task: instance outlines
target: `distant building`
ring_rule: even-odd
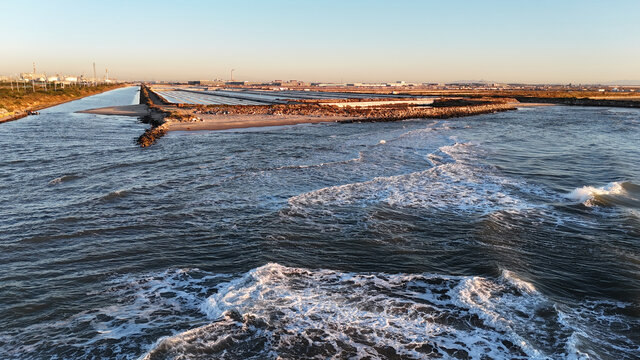
[[[211,86],[220,86],[225,84],[224,80],[216,79],[214,80],[200,80],[200,85]]]
[[[326,83],[311,83],[311,86],[326,87],[343,87],[347,85],[345,84],[327,83]]]
[[[309,84],[305,82],[296,80],[290,80],[286,81],[280,80],[273,80],[273,81],[261,84],[267,86],[308,86]]]
[[[21,80],[26,80],[33,81],[31,80],[40,81],[45,81],[46,79],[45,75],[44,74],[34,73],[22,73],[20,74]]]
[[[188,81],[187,84],[190,85],[195,85],[214,86],[219,86],[224,84],[225,82],[221,80],[217,79],[218,80],[196,80]]]
[[[284,83],[283,84],[283,85],[288,86],[306,86],[309,84],[307,83],[302,81],[296,80],[290,80]]]
[[[238,86],[244,85],[248,82],[244,81],[230,81],[225,83],[227,84],[225,85]]]

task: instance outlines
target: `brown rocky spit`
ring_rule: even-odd
[[[152,123],[152,128],[146,131],[138,140],[138,144],[143,147],[149,146],[169,131],[221,130],[227,129],[272,126],[292,125],[306,123],[337,122],[342,123],[392,121],[420,118],[447,118],[476,115],[516,109],[518,103],[515,99],[501,98],[485,98],[471,99],[457,98],[437,99],[429,106],[406,104],[387,104],[371,107],[355,107],[349,106],[341,107],[320,102],[308,102],[287,104],[235,106],[231,105],[215,105],[169,104],[152,91],[143,86],[141,92],[141,102],[147,103],[151,110],[163,114],[163,121]]]
[[[231,105],[207,105],[171,104],[143,85],[140,92],[141,106],[133,107],[89,110],[94,113],[107,113],[111,111],[116,114],[140,115],[142,122],[152,125],[135,141],[142,147],[149,147],[169,131],[221,130],[239,128],[290,125],[306,123],[337,122],[342,123],[394,121],[423,118],[450,118],[513,110],[520,105],[517,100],[509,98],[439,98],[427,106],[418,104],[403,103],[391,104],[382,101],[380,105],[366,107],[346,106],[341,107],[317,101],[286,104],[237,106]]]

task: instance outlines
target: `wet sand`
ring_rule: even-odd
[[[84,110],[76,112],[81,113],[87,113],[105,115],[110,115],[131,116],[140,117],[144,116],[149,115],[150,111],[148,106],[145,104],[136,104],[138,105],[119,106],[115,106]]]

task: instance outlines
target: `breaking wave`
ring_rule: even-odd
[[[178,269],[138,276],[121,276],[114,278],[106,284],[105,289],[87,294],[89,298],[108,295],[117,301],[107,306],[85,310],[65,319],[53,322],[43,322],[17,331],[0,333],[0,352],[4,358],[23,359],[61,358],[66,359],[91,358],[102,359],[133,359],[140,355],[141,349],[152,346],[153,339],[190,328],[207,322],[199,310],[200,304],[215,291],[215,285],[224,279],[228,279],[229,275],[207,273],[197,269]]]
[[[50,181],[49,182],[48,184],[51,185],[57,185],[61,183],[78,179],[80,176],[72,174],[68,175],[61,176]]]
[[[586,186],[575,189],[567,195],[568,198],[581,203],[588,207],[599,206],[608,207],[619,206],[640,209],[640,186],[630,182],[613,182],[601,187]]]
[[[236,277],[193,269],[182,269],[137,276],[115,277],[106,289],[88,296],[114,295],[118,300],[109,306],[87,310],[61,321],[37,324],[13,333],[0,333],[0,352],[11,358],[29,359],[58,356],[62,358],[159,359],[265,359],[332,358],[412,359],[431,358],[501,359],[600,358],[623,354],[631,356],[637,349],[633,339],[640,329],[640,320],[632,315],[639,310],[636,305],[598,301],[587,301],[574,308],[555,303],[537,291],[534,285],[505,270],[497,278],[427,274],[356,273],[288,267],[270,262]]]
[[[292,197],[287,201],[293,210],[302,212],[316,206],[363,205],[370,203],[385,203],[391,206],[428,208],[436,210],[486,214],[501,210],[518,210],[530,208],[535,206],[518,194],[540,195],[543,191],[539,188],[518,180],[500,176],[494,169],[478,164],[476,157],[477,147],[469,143],[456,143],[441,147],[426,157],[433,166],[423,171],[407,174],[384,177],[377,177],[368,181],[327,187]]]
[[[589,319],[583,320],[579,311],[568,315],[559,310],[557,305],[536,291],[533,285],[505,270],[500,278],[444,276],[428,274],[368,274],[284,267],[278,264],[268,264],[250,271],[237,279],[217,286],[218,291],[202,303],[201,310],[213,322],[160,340],[143,358],[147,360],[173,358],[205,359],[210,358],[245,359],[334,358],[370,358],[374,359],[411,358],[527,359],[532,358],[588,358],[580,349],[584,331],[574,316],[588,324]],[[631,339],[618,339],[620,348],[630,353],[635,349]],[[605,340],[598,346],[606,346]]]
[[[119,199],[124,198],[130,195],[135,192],[131,189],[119,189],[121,190],[116,190],[112,191],[105,195],[100,198],[99,197],[99,201],[104,202],[110,202],[115,201]]]

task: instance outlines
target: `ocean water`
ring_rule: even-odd
[[[360,359],[636,359],[640,357],[640,110],[551,106],[449,120],[415,120],[389,123],[321,124],[211,132],[173,132],[148,149],[138,148],[133,141],[146,127],[134,118],[73,113],[86,108],[137,103],[137,88],[124,88],[44,110],[39,115],[0,125],[0,358],[7,359]]]

